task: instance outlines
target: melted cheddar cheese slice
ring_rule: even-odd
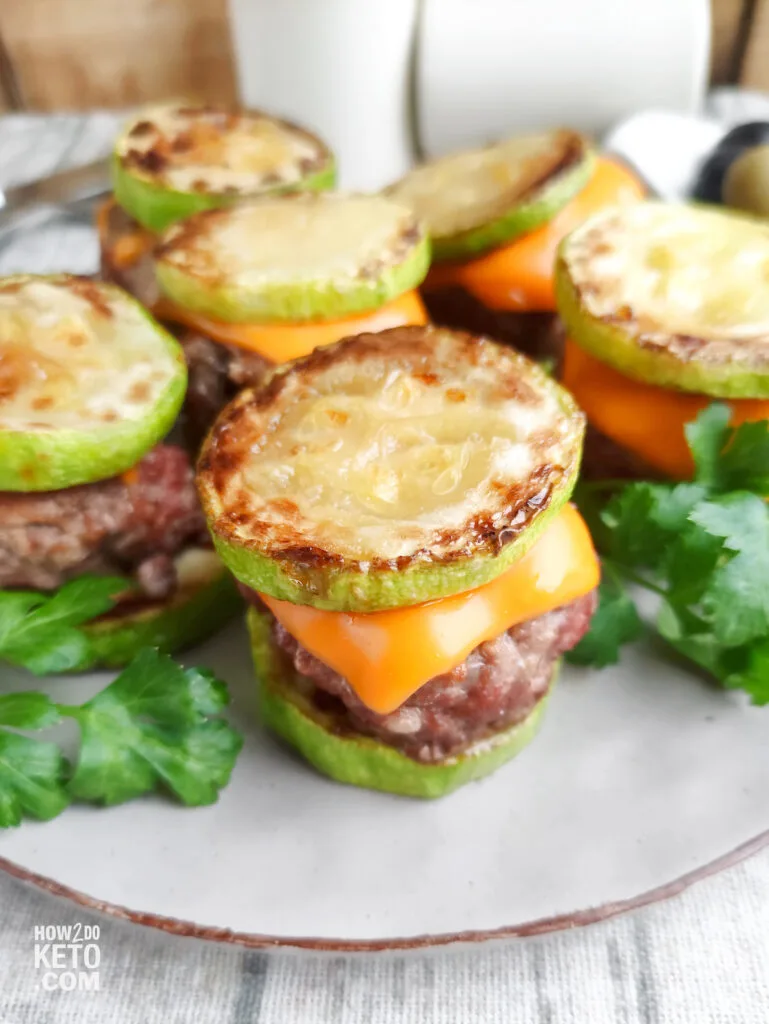
[[[290,324],[252,324],[226,323],[186,310],[164,297],[153,307],[153,312],[159,319],[179,322],[218,342],[237,346],[259,354],[272,363],[279,364],[307,355],[315,349],[335,342],[345,337],[366,332],[375,332],[398,326],[427,324],[428,320],[424,305],[416,291],[409,291],[374,311],[346,319]]]
[[[608,206],[642,199],[646,193],[642,183],[625,167],[606,157],[599,157],[591,180],[548,224],[508,244],[467,262],[438,264],[431,269],[425,284],[427,289],[454,286],[462,287],[489,308],[519,311],[552,311],[556,309],[553,282],[553,272],[557,249],[563,238],[592,215]]]
[[[260,594],[262,600],[288,632],[305,648],[345,678],[363,703],[378,714],[392,713],[429,680],[458,666],[477,646],[517,624],[569,603],[598,586],[599,565],[586,524],[573,506],[565,506],[526,555],[496,579],[476,589],[420,605],[365,614],[326,611],[282,601]]]
[[[592,424],[603,434],[644,460],[647,464],[674,479],[689,479],[693,474],[694,466],[683,428],[716,399],[712,397],[671,390],[629,378],[603,363],[583,350],[571,339],[567,338],[562,383],[572,393]],[[731,423],[735,426],[745,422],[769,419],[769,400],[720,400],[729,406],[732,412]]]

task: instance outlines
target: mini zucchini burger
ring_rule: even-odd
[[[242,206],[196,214],[164,232],[155,251],[157,281],[164,299],[155,306],[162,319],[189,327],[196,339],[212,339],[205,347],[200,340],[185,345],[190,369],[190,387],[187,407],[193,435],[202,436],[226,401],[243,386],[254,383],[269,369],[354,333],[426,322],[427,316],[416,288],[423,280],[429,264],[429,242],[410,209],[380,196],[325,194],[264,198]]]
[[[642,197],[644,189],[638,179],[616,161],[594,154],[585,138],[575,132],[563,129],[511,139],[479,149],[458,153],[426,163],[386,190],[388,195],[412,206],[433,238],[433,266],[422,291],[434,322],[487,334],[538,359],[560,360],[563,339],[555,308],[553,269],[557,247],[562,238],[590,215],[607,206]]]
[[[418,797],[437,797],[494,770],[518,752],[536,732],[560,656],[582,637],[591,619],[599,570],[588,530],[569,500],[579,465],[584,419],[568,393],[525,357],[483,338],[433,327],[407,327],[351,337],[275,371],[260,387],[241,393],[219,417],[200,456],[198,485],[215,544],[250,602],[250,627],[264,721],[322,772],[342,782]]]
[[[713,401],[725,401],[731,409],[733,425],[769,418],[769,223],[712,208],[649,201],[596,214],[562,243],[557,266],[558,305],[568,331],[563,380],[586,413],[590,423],[584,470],[592,477],[666,476],[675,479],[689,479],[694,469],[684,426]]]
[[[114,597],[114,608],[85,626],[91,641],[89,657],[78,669],[97,664],[117,666],[129,661],[138,647],[148,644],[170,651],[207,635],[235,611],[239,600],[209,542],[188,456],[178,447],[162,443],[182,404],[186,380],[184,358],[178,343],[152,320],[136,301],[115,286],[66,275],[46,277],[18,276],[0,279],[0,590],[55,593],[65,584],[82,577],[107,576],[125,580]],[[82,588],[73,600],[85,600]]]
[[[159,295],[152,254],[160,233],[174,223],[200,211],[231,206],[260,196],[302,191],[318,191],[334,187],[336,175],[335,160],[327,146],[308,130],[260,111],[237,111],[206,105],[166,104],[143,109],[126,125],[116,141],[112,159],[113,195],[96,213],[100,244],[102,277],[121,285],[157,315]],[[218,348],[206,334],[176,323],[172,329],[183,345],[190,368],[190,405],[194,407],[199,394],[239,386],[253,375],[248,354]]]
[[[259,111],[236,111],[205,105],[164,104],[143,109],[123,129],[116,141],[112,158],[113,197],[100,209],[97,219],[104,275],[136,295],[148,307],[155,298],[152,268],[147,260],[156,235],[173,223],[199,211],[226,206],[268,193],[327,189],[335,186],[335,159],[323,142],[305,129]]]

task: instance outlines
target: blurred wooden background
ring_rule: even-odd
[[[227,0],[0,0],[0,109],[62,110],[107,106],[120,107],[155,98],[181,95],[231,101],[236,93],[227,15]],[[769,0],[711,0],[713,8],[712,80],[719,83],[739,82],[749,87],[769,90]]]

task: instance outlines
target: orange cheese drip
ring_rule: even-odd
[[[639,456],[652,467],[674,479],[689,479],[693,475],[694,465],[686,442],[684,427],[713,401],[724,401],[732,411],[731,423],[735,426],[745,422],[769,419],[769,400],[721,400],[706,396],[672,390],[629,378],[603,363],[582,349],[571,339],[567,339],[564,359],[563,384],[574,396],[593,425],[601,432],[624,448]]]
[[[324,611],[259,595],[278,621],[309,651],[345,678],[363,703],[378,714],[392,713],[427,681],[458,666],[480,643],[500,635],[512,626],[555,609],[591,591],[599,581],[599,565],[586,524],[573,506],[566,506],[527,553],[500,577],[476,589],[425,604],[365,614]]]
[[[125,485],[129,487],[132,487],[138,483],[140,475],[137,467],[132,467],[132,468],[124,472],[120,476],[120,478]]]
[[[116,205],[114,199],[110,198],[99,205],[96,212],[96,224],[102,252],[108,254],[109,260],[118,269],[125,269],[134,265],[143,257],[150,255],[157,239],[153,234],[137,224],[134,229],[127,229],[118,237],[111,241],[110,236],[109,219],[112,211]]]
[[[628,169],[607,157],[598,157],[594,174],[588,183],[548,224],[508,244],[467,262],[438,264],[431,269],[424,287],[428,289],[453,286],[462,287],[490,309],[520,311],[552,311],[556,309],[553,280],[553,272],[557,249],[563,238],[589,217],[607,206],[644,198],[645,187]]]
[[[250,350],[277,364],[307,355],[315,349],[330,344],[350,335],[411,324],[422,325],[428,322],[426,310],[417,292],[412,290],[373,311],[345,319],[292,324],[251,324],[225,323],[184,309],[167,299],[161,299],[152,310],[159,319],[177,321],[217,341]]]

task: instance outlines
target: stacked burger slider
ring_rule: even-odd
[[[206,443],[199,463],[199,489],[215,545],[252,605],[250,624],[264,720],[321,771],[340,781],[415,796],[436,797],[495,769],[521,749],[536,729],[561,655],[584,635],[594,608],[599,568],[587,528],[568,501],[579,468],[584,418],[566,392],[528,359],[485,339],[430,327],[404,327],[345,339],[273,372],[258,388],[244,392],[220,415]]]

